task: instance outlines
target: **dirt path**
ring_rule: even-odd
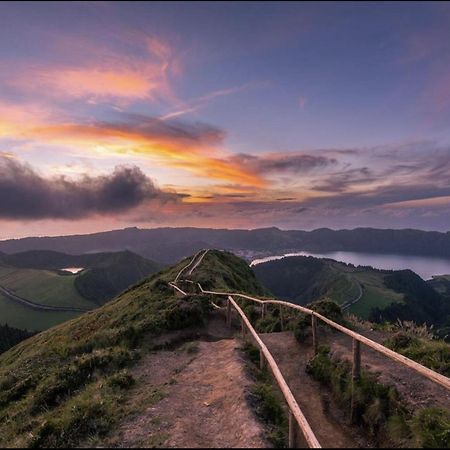
[[[311,347],[307,345],[300,345],[296,340],[291,332],[261,334],[262,339],[272,353],[297,401],[321,444],[325,448],[358,448],[366,446],[365,441],[357,436],[354,429],[350,429],[343,422],[339,421],[329,413],[331,400],[320,384],[307,375],[305,371],[307,362],[312,356]]]
[[[269,447],[263,436],[264,431],[246,402],[246,390],[250,385],[238,347],[239,343],[233,339],[223,339],[215,342],[197,341],[177,351],[161,351],[148,354],[134,373],[139,387],[128,402],[136,403],[139,413],[121,424],[114,438],[106,444],[121,447],[216,447]]]
[[[360,282],[354,279],[352,280],[357,284],[358,290],[358,295],[353,299],[349,301],[348,301],[341,305],[341,309],[344,311],[348,309],[352,306],[360,301],[364,293],[363,288]]]

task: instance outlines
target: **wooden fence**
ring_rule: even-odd
[[[263,342],[234,298],[241,298],[261,305],[261,312],[263,318],[266,313],[266,305],[277,305],[280,309],[280,318],[283,323],[283,308],[290,308],[301,312],[311,317],[314,353],[317,354],[319,343],[317,328],[319,320],[336,330],[345,334],[352,338],[352,376],[353,390],[361,374],[361,343],[394,361],[402,364],[450,391],[450,379],[372,340],[341,325],[310,309],[284,301],[259,299],[245,294],[204,290],[201,285],[197,283],[199,290],[203,294],[225,297],[227,301],[227,323],[231,326],[231,310],[235,309],[241,318],[242,331],[244,335],[247,329],[254,339],[260,350],[260,365],[268,364],[285,398],[290,410],[289,421],[289,448],[295,447],[297,427],[294,423],[297,423],[310,448],[321,448],[319,443],[287,384],[270,352]],[[203,259],[208,250],[198,252],[190,262],[178,274],[174,282],[168,284],[183,295],[188,295],[176,285],[183,272],[192,266],[195,260],[199,258],[189,273],[190,276]],[[181,280],[192,284],[196,284],[191,280]],[[353,415],[353,394],[352,396],[352,417]]]

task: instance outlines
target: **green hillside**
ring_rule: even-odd
[[[121,252],[109,255],[109,258],[98,262],[91,268],[80,273],[75,279],[75,287],[78,293],[90,301],[98,305],[103,304],[131,285],[150,274],[154,273],[160,269],[160,265],[157,264],[131,252]]]
[[[394,303],[403,303],[403,294],[387,287],[383,281],[387,272],[366,267],[358,267],[326,259],[302,256],[297,257],[291,257],[256,265],[254,270],[259,280],[278,297],[286,299],[298,304],[303,305],[324,297],[329,298],[345,308],[348,312],[353,313],[363,318],[367,319],[374,307],[384,308]]]
[[[0,324],[8,324],[17,328],[33,330],[43,330],[78,316],[84,311],[94,309],[108,301],[131,285],[159,269],[159,265],[131,252],[108,253],[84,255],[67,255],[60,253],[44,251],[32,251],[20,254],[3,256],[0,266]],[[16,300],[7,294],[3,289],[31,303],[56,308],[74,308],[74,311],[47,310]],[[83,271],[77,274],[60,271],[66,267],[83,267]]]
[[[69,306],[86,309],[91,309],[93,306],[92,302],[83,297],[78,291],[75,286],[76,275],[62,275],[57,272],[48,270],[26,269],[11,267],[0,266],[0,285],[14,291],[17,295],[26,299],[34,300],[38,303],[45,305],[56,306]]]
[[[57,312],[32,309],[19,303],[13,302],[1,294],[0,295],[0,324],[8,324],[17,328],[38,331],[44,330],[74,318],[79,316],[81,313],[73,312]]]
[[[120,405],[126,395],[124,390],[129,382],[125,370],[137,360],[143,352],[151,348],[154,338],[166,332],[201,324],[205,319],[210,306],[207,298],[194,295],[184,298],[177,296],[167,283],[174,279],[179,270],[186,264],[186,259],[175,266],[145,280],[102,307],[73,320],[32,337],[0,356],[0,446],[77,446],[90,436],[103,435],[124,412]],[[217,286],[224,286],[231,277],[236,289],[245,290],[251,287],[250,293],[256,294],[263,291],[245,263],[232,255],[212,252],[208,255],[208,263],[216,263],[209,282]],[[240,264],[236,271],[231,268],[236,263]]]
[[[442,275],[438,276],[435,276],[429,281],[428,282],[433,288],[441,294],[450,297],[450,275]]]

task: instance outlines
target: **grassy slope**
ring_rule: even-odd
[[[130,252],[121,252],[110,254],[97,254],[76,256],[60,254],[52,252],[42,252],[37,251],[14,255],[10,255],[8,261],[27,266],[34,264],[36,268],[24,267],[18,268],[0,264],[0,284],[14,292],[19,296],[36,303],[52,306],[68,306],[88,310],[93,309],[104,303],[140,279],[158,270],[159,266],[155,263]],[[17,303],[4,297],[0,293],[0,324],[8,324],[15,327],[33,330],[44,330],[73,318],[78,317],[81,313],[71,312],[60,312],[40,311]],[[80,263],[82,268],[92,265],[92,269],[86,270],[76,275],[63,275],[54,270],[42,268],[52,266],[56,269],[62,267],[64,262],[69,263]],[[71,261],[74,257],[80,261]]]
[[[167,284],[185,264],[186,260],[173,267],[151,277],[121,295],[106,305],[69,322],[46,331],[22,343],[0,356],[0,446],[75,446],[90,436],[99,436],[111,428],[123,412],[121,405],[126,395],[124,388],[129,384],[122,370],[134,363],[141,353],[151,347],[152,337],[168,331],[201,324],[210,306],[206,298],[193,295],[187,298],[178,298]],[[263,291],[243,262],[233,256],[211,252],[207,257],[212,269],[208,274],[202,266],[198,277],[207,277],[215,287],[223,285],[229,280],[233,284],[229,288],[258,293]],[[230,268],[234,263],[238,264],[235,270]]]
[[[112,254],[102,263],[80,273],[75,280],[75,286],[77,290],[82,296],[98,305],[103,304],[128,287],[149,275],[160,270],[161,266],[138,255],[128,252],[119,252],[121,253]]]
[[[18,269],[10,267],[0,267],[0,284],[14,292],[19,296],[24,298],[41,304],[53,306],[69,306],[86,309],[91,309],[96,306],[91,301],[87,300],[80,295],[74,285],[76,275],[61,275],[56,272],[48,270],[24,269]]]
[[[349,308],[349,312],[365,319],[369,317],[372,308],[377,307],[382,309],[393,303],[399,303],[403,302],[403,295],[388,288],[384,285],[384,274],[379,271],[369,269],[360,271],[355,270],[353,276],[363,287],[363,295],[360,301]]]
[[[375,306],[383,308],[393,303],[403,301],[403,295],[388,288],[384,285],[385,272],[368,268],[359,268],[330,260],[322,260],[311,257],[292,257],[266,263],[256,266],[255,271],[259,280],[277,295],[300,304],[306,304],[321,298],[326,297],[341,305],[356,298],[359,293],[358,285],[362,286],[363,294],[360,300],[349,308],[349,312],[353,313],[365,319],[369,317],[371,309]]]
[[[43,311],[35,310],[7,299],[0,294],[0,324],[7,324],[19,328],[34,331],[39,331],[44,330],[61,323],[79,316],[81,314],[74,312],[61,312]]]
[[[450,275],[441,275],[439,276],[434,276],[431,281],[428,282],[431,286],[441,294],[443,295],[450,296]]]

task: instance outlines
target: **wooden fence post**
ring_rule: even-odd
[[[291,410],[289,412],[289,448],[296,448],[297,446],[297,434],[298,426],[294,416]]]
[[[226,322],[229,328],[230,326],[231,328],[231,304],[230,299],[228,299],[227,304],[227,309]]]
[[[314,314],[311,316],[312,320],[312,329],[313,345],[314,355],[317,355],[318,353],[318,343],[317,324],[317,319],[315,315]]]
[[[352,387],[351,410],[351,420],[353,423],[356,419],[355,403],[356,401],[355,397],[356,393],[356,385],[359,380],[361,376],[361,354],[360,343],[357,339],[353,339],[353,355],[352,378]]]
[[[266,362],[264,354],[262,350],[261,349],[259,353],[260,357],[260,370],[264,370],[266,365]]]

